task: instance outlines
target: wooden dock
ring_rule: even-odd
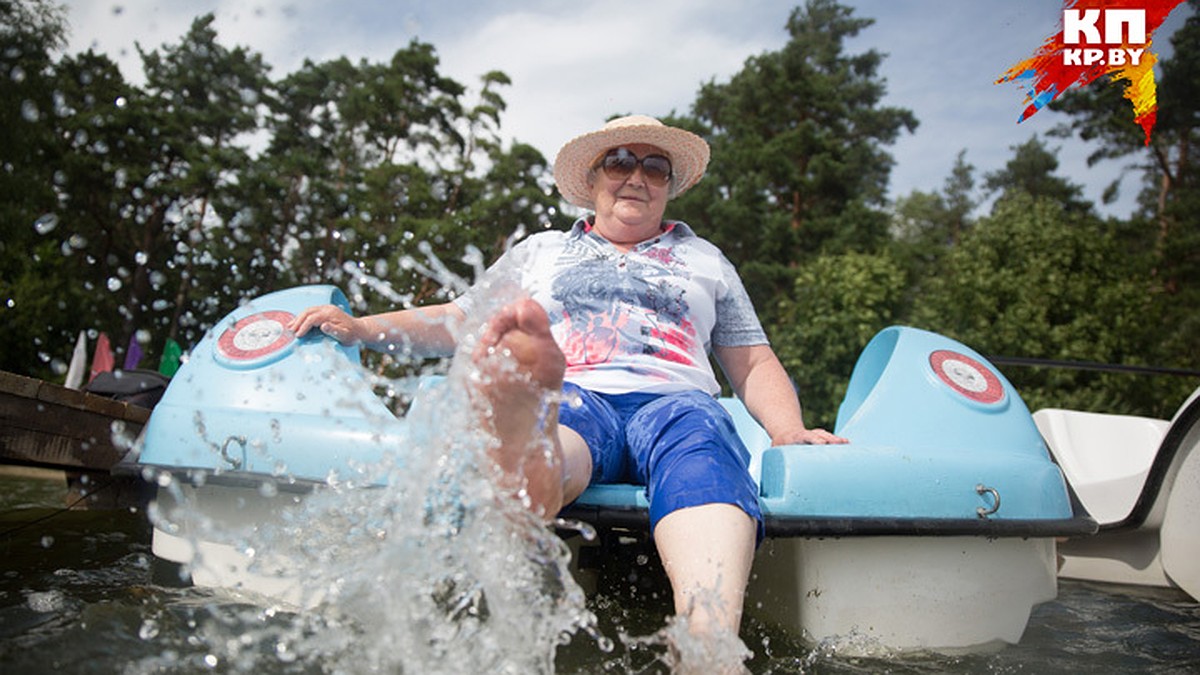
[[[146,408],[11,373],[0,371],[0,464],[62,470],[71,490],[69,501],[79,508],[111,508],[144,505],[150,490],[138,476],[114,475],[111,471],[127,453],[148,419],[151,412]]]

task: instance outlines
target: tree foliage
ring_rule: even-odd
[[[1141,177],[1141,212],[1124,225],[1124,240],[1131,251],[1151,253],[1155,286],[1155,305],[1161,333],[1155,354],[1163,363],[1193,368],[1200,349],[1200,293],[1200,165],[1195,161],[1200,144],[1200,0],[1189,0],[1190,13],[1183,26],[1171,36],[1172,54],[1160,63],[1157,89],[1158,115],[1149,145],[1135,125],[1129,124],[1128,102],[1121,98],[1120,81],[1071,92],[1051,107],[1068,115],[1071,120],[1058,131],[1062,134],[1075,134],[1094,145],[1090,160],[1131,159],[1129,169]],[[1115,195],[1117,185],[1109,190]]]
[[[1117,238],[1096,218],[1073,213],[1065,203],[1025,194],[1005,199],[990,216],[982,219],[945,258],[941,272],[929,281],[926,293],[916,300],[913,322],[953,337],[988,355],[1025,356],[1121,364],[1144,364],[1158,326],[1146,321],[1151,309],[1148,268],[1129,257]],[[1030,407],[1063,407],[1088,410],[1120,410],[1147,414],[1163,412],[1147,398],[1147,386],[1121,386],[1126,376],[1057,368],[1005,369]]]
[[[984,181],[984,190],[997,195],[995,209],[1008,200],[1024,197],[1044,198],[1062,205],[1065,211],[1076,213],[1088,213],[1094,209],[1083,198],[1083,187],[1055,174],[1059,165],[1057,156],[1036,135],[1023,144],[1013,147],[1013,156],[1002,169],[986,174]]]
[[[0,0],[0,318],[0,369],[61,380],[75,334],[107,332],[119,349],[137,339],[152,360],[167,335],[192,346],[212,323],[246,298],[303,283],[333,283],[346,289],[361,312],[448,298],[522,232],[566,225],[544,156],[528,144],[501,141],[508,76],[492,70],[468,86],[444,75],[434,46],[413,40],[382,62],[330,59],[274,77],[259,53],[222,43],[211,15],[199,16],[178,41],[140,52],[145,84],[133,85],[105,54],[63,54],[66,16],[50,0]],[[911,111],[885,106],[880,52],[846,53],[846,43],[873,23],[832,0],[808,0],[786,16],[787,44],[749,59],[727,81],[702,84],[688,112],[664,117],[707,138],[714,153],[707,178],[669,207],[669,216],[687,220],[737,264],[780,356],[801,389],[810,423],[831,424],[854,361],[873,333],[891,323],[906,323],[949,334],[986,354],[1197,368],[1200,328],[1200,194],[1195,159],[1200,49],[1197,11],[1173,37],[1174,53],[1161,64],[1158,125],[1148,148],[1118,90],[1093,84],[1052,104],[1071,121],[1061,129],[1091,142],[1096,159],[1133,158],[1129,170],[1143,179],[1142,211],[1127,219],[1101,219],[1073,180],[1059,175],[1056,151],[1037,137],[1015,148],[1009,163],[980,174],[962,153],[940,189],[916,192],[887,204],[891,143],[918,123]],[[1040,368],[1004,369],[1031,404],[1165,415],[1196,385],[1194,381]]]
[[[55,335],[46,332],[46,325],[59,326],[70,321],[77,304],[76,291],[64,277],[56,232],[64,229],[53,185],[62,178],[57,171],[65,151],[53,125],[62,107],[53,87],[53,63],[49,53],[66,43],[63,11],[47,2],[28,3],[0,0],[0,147],[4,148],[0,161],[0,316],[6,330],[0,331],[0,349],[6,368],[23,371],[42,361],[48,361],[56,346]]]
[[[702,86],[693,105],[692,127],[709,139],[713,156],[706,179],[672,206],[672,212],[696,225],[740,267],[759,306],[769,306],[767,299],[789,291],[796,268],[823,252],[873,251],[887,241],[888,218],[883,208],[892,159],[885,149],[904,130],[915,130],[917,121],[910,111],[881,105],[887,87],[877,72],[884,56],[872,49],[857,55],[845,54],[844,43],[872,24],[872,19],[855,17],[852,10],[829,0],[812,0],[792,11],[785,26],[791,39],[780,50],[752,57],[725,83],[710,82]]]
[[[275,82],[259,53],[222,44],[209,15],[198,17],[177,43],[139,52],[147,81],[141,86],[130,85],[108,57],[90,52],[53,59],[49,55],[62,47],[64,16],[50,4],[0,3],[4,16],[4,113],[15,154],[0,177],[6,233],[0,251],[6,324],[22,329],[7,332],[0,369],[61,378],[69,346],[79,330],[108,332],[119,349],[137,339],[152,358],[167,336],[192,345],[209,325],[245,298],[292,285],[321,282],[362,290],[364,280],[393,289],[386,295],[355,293],[361,310],[382,309],[385,302],[417,302],[454,289],[448,278],[435,280],[414,271],[433,260],[469,281],[476,267],[497,256],[514,231],[547,227],[556,216],[544,158],[527,144],[501,145],[498,134],[508,79],[502,72],[486,72],[476,93],[441,73],[433,46],[414,41],[382,63],[341,59],[305,65]]]
[[[796,277],[792,292],[779,300],[779,321],[771,337],[779,358],[796,382],[804,402],[806,423],[833,429],[838,404],[844,396],[850,374],[861,350],[878,331],[897,322],[905,307],[906,275],[899,261],[887,252],[877,254],[847,253],[820,255],[802,268]]]

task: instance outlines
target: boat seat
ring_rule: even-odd
[[[761,474],[762,456],[764,452],[771,447],[771,439],[765,430],[751,415],[741,400],[735,397],[723,397],[718,400],[730,414],[733,419],[736,431],[750,453],[750,460],[749,471],[755,482],[761,484]]]
[[[1143,417],[1095,413],[1060,409],[1042,409],[1033,414],[1034,421],[1067,479],[1086,509],[1101,526],[1121,522],[1130,515],[1142,491],[1146,478],[1170,423],[1164,420]]]

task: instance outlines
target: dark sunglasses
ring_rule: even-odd
[[[652,154],[639,159],[635,154],[625,148],[614,148],[606,153],[600,162],[600,166],[607,177],[613,180],[623,180],[632,175],[638,165],[641,165],[645,178],[650,184],[661,187],[670,181],[673,169],[670,160],[662,155]]]

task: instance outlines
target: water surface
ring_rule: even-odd
[[[0,582],[0,673],[355,673],[363,663],[346,656],[358,648],[354,633],[334,617],[297,614],[219,592],[178,585],[169,570],[153,563],[145,514],[133,511],[61,511],[67,493],[59,481],[0,475],[0,555],[4,561]],[[962,657],[882,654],[874,658],[848,658],[831,651],[802,645],[788,636],[757,625],[747,625],[742,636],[756,657],[748,664],[753,673],[1191,673],[1200,671],[1200,606],[1177,591],[1063,581],[1056,601],[1036,608],[1021,643],[991,654]],[[601,632],[614,643],[608,650],[595,637],[580,633],[557,651],[554,668],[559,673],[664,673],[665,648],[654,635],[669,610],[669,598],[654,586],[652,560],[639,583],[613,588],[588,600]],[[439,672],[436,662],[409,667],[408,672]],[[393,663],[381,672],[404,672]]]

